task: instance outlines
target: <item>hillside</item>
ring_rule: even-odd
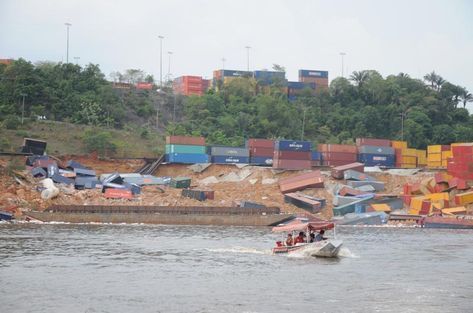
[[[46,121],[29,122],[19,129],[13,130],[5,129],[0,128],[0,132],[2,139],[2,146],[0,150],[7,151],[18,151],[18,148],[22,145],[24,137],[29,137],[44,140],[48,142],[47,152],[52,155],[84,155],[90,152],[84,142],[85,132],[90,131],[95,133],[106,132],[111,134],[112,141],[116,147],[116,152],[109,156],[121,158],[154,157],[164,150],[164,138],[158,135],[154,132],[150,132],[145,136],[141,135],[139,129],[127,128],[120,130],[62,122]]]

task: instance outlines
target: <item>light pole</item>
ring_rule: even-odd
[[[67,29],[67,39],[66,56],[66,63],[69,63],[68,59],[69,55],[69,29],[71,25],[72,27],[72,24],[70,23],[66,23],[63,25],[66,25]]]
[[[343,79],[344,75],[344,57],[346,54],[345,52],[341,52],[339,53],[341,57],[341,64],[342,66],[341,71],[341,75]]]
[[[160,35],[158,37],[160,40],[160,86],[162,89],[162,42],[164,38],[164,36]]]
[[[172,51],[168,51],[167,53],[168,53],[168,80],[171,80],[171,57],[173,53]]]
[[[76,57],[78,56],[74,57],[75,62],[76,60],[76,65],[78,65],[78,61],[80,58],[81,57]]]
[[[25,98],[26,94],[22,93],[21,95],[23,99],[22,100],[22,112],[21,123],[23,126],[24,121],[24,117],[25,105]]]
[[[251,47],[249,46],[245,46],[245,47],[247,50],[247,72],[249,72],[249,55]]]

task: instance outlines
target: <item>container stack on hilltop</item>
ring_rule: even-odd
[[[307,141],[279,140],[275,142],[275,146],[273,162],[273,168],[280,169],[290,169],[295,170],[312,169],[312,160],[311,143]]]
[[[375,166],[394,167],[395,163],[395,152],[391,145],[391,141],[384,139],[358,138],[356,140],[356,144],[358,148],[358,158],[359,162],[363,163],[367,166]]]

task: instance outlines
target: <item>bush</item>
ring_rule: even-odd
[[[140,137],[144,139],[149,139],[149,130],[145,128],[142,128],[140,132]]]
[[[7,151],[11,149],[11,145],[10,141],[6,138],[2,137],[0,137],[0,150],[3,151]]]
[[[15,135],[19,137],[30,137],[29,133],[27,131],[23,130],[19,130],[15,132]]]
[[[4,125],[6,129],[14,130],[17,129],[20,123],[20,119],[17,116],[13,115],[10,115],[6,116],[3,122],[3,126]]]
[[[111,133],[103,131],[104,132],[97,132],[93,130],[88,130],[84,133],[83,140],[85,145],[88,152],[92,152],[96,151],[100,156],[105,156],[111,153],[115,153],[117,149],[117,145],[113,142]]]

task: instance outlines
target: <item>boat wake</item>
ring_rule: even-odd
[[[210,252],[225,253],[229,253],[248,254],[253,254],[268,255],[272,254],[270,249],[260,249],[244,247],[236,246],[235,247],[225,248],[205,249],[206,250]]]
[[[305,248],[307,249],[303,249],[286,254],[287,258],[306,258],[313,257],[313,254],[317,252],[319,248]],[[338,257],[341,258],[358,258],[360,257],[351,252],[348,248],[344,247],[342,247],[338,253]]]
[[[347,247],[341,247],[341,248],[338,254],[339,257],[350,258],[359,258],[359,256],[350,251]]]

